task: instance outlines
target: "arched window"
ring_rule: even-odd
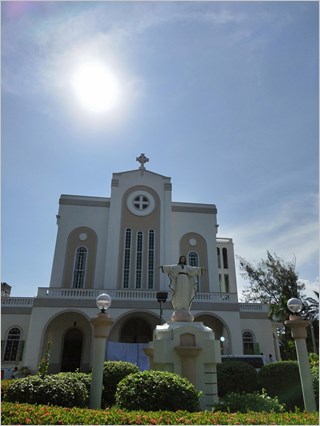
[[[199,258],[198,253],[194,252],[190,252],[188,258],[188,262],[190,266],[198,267],[199,265]]]
[[[218,264],[218,268],[221,268],[221,258],[220,253],[220,249],[218,246],[217,251],[217,256]]]
[[[148,235],[148,289],[153,289],[154,285],[154,256],[155,238],[155,234],[154,230],[149,230]]]
[[[3,359],[3,361],[18,361],[19,359],[19,351],[20,353],[22,349],[21,346],[21,332],[19,328],[15,327],[9,330],[5,344]]]
[[[190,252],[188,256],[188,263],[190,266],[197,267],[199,266],[199,258],[198,253],[194,252]],[[199,291],[200,284],[199,280],[199,276],[197,276],[196,279],[196,283],[197,291]]]
[[[129,288],[129,282],[130,268],[131,248],[131,236],[132,232],[130,228],[127,228],[125,234],[125,240],[124,255],[124,259],[123,280],[123,288]]]
[[[140,230],[137,234],[136,247],[136,285],[135,285],[137,289],[141,289],[142,277],[142,265],[143,245],[143,234]]]
[[[73,277],[73,288],[84,288],[85,276],[86,271],[87,255],[87,248],[85,247],[80,247],[76,250]]]
[[[244,331],[242,334],[243,344],[243,353],[246,355],[254,354],[254,337],[252,332],[248,331]]]
[[[222,250],[223,263],[223,267],[226,269],[228,269],[228,259],[227,250],[228,249],[224,248]]]

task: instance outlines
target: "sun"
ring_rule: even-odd
[[[72,86],[76,97],[82,107],[91,112],[96,113],[101,113],[109,111],[113,109],[117,106],[119,100],[120,90],[118,79],[116,77],[107,67],[100,63],[96,62],[91,62],[89,63],[85,63],[79,66],[72,77]]]

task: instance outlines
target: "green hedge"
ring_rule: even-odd
[[[252,411],[257,412],[275,412],[279,413],[284,411],[284,404],[280,404],[277,397],[272,398],[268,396],[265,390],[263,388],[262,393],[257,392],[251,393],[237,393],[233,392],[228,394],[224,397],[220,399],[218,403],[214,405],[214,411],[236,412],[245,413]]]
[[[104,363],[103,378],[102,406],[102,407],[111,406],[115,404],[115,395],[118,383],[123,379],[130,374],[140,372],[139,368],[134,364],[129,362],[119,361],[107,361]]]
[[[316,365],[311,367],[311,371],[313,386],[317,407],[319,410],[319,365]]]
[[[264,365],[260,370],[258,376],[261,387],[265,388],[268,394],[272,397],[277,396],[281,403],[285,403],[288,410],[294,411],[295,407],[299,407],[302,411],[304,408],[298,364],[296,361],[278,361],[280,362],[275,362]]]
[[[5,380],[1,380],[1,400],[5,400],[6,394],[8,388],[12,383],[14,379],[3,379]]]
[[[163,410],[175,411],[178,410],[187,410],[191,412],[199,410],[199,398],[200,394],[188,380],[176,374],[162,371],[146,371],[129,375],[118,384],[116,395],[116,403],[118,407],[133,410],[142,409],[146,411]]]
[[[2,399],[7,401],[14,402],[38,403],[43,404],[50,403],[55,405],[68,406],[66,407],[77,406],[82,407],[87,406],[92,377],[91,373],[87,374],[78,372],[70,372],[51,375],[45,375],[43,379],[38,375],[25,377],[20,379],[14,379],[3,381],[2,392]],[[116,361],[108,361],[104,363],[102,398],[102,407],[114,405],[115,401],[115,395],[117,384],[129,374],[139,372],[139,368],[134,364],[128,362]]]
[[[65,407],[86,407],[88,404],[89,395],[88,386],[89,381],[84,382],[84,375],[73,373],[61,373],[54,375],[46,375],[43,379],[38,375],[12,380],[6,390],[4,401],[13,402],[25,402],[33,404],[48,404],[57,405]]]
[[[209,412],[210,411],[192,413],[181,411],[174,412],[162,411],[155,412],[133,411],[130,412],[114,408],[106,410],[93,410],[77,408],[67,408],[51,406],[22,404],[18,404],[2,402],[2,415],[1,419],[3,425],[118,425],[152,425],[156,424],[163,425],[186,425],[190,424],[199,425],[269,425],[273,424],[280,425],[314,425],[318,424],[318,413],[303,413],[299,412],[281,413],[256,413],[252,412],[244,414],[239,413]]]
[[[217,374],[218,394],[220,398],[232,392],[253,392],[258,390],[259,388],[257,372],[254,367],[244,362],[232,360],[231,359],[217,365]]]

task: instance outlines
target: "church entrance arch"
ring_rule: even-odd
[[[71,371],[75,371],[76,369],[80,369],[81,365],[81,360],[83,341],[83,334],[80,330],[76,328],[72,328],[67,331],[64,337],[62,354],[61,365],[61,371],[64,372]]]
[[[41,358],[45,354],[49,342],[51,342],[49,368],[49,373],[54,374],[63,371],[73,371],[78,367],[82,372],[86,372],[90,370],[90,366],[92,346],[92,327],[87,316],[80,312],[68,310],[64,311],[58,313],[48,321],[43,338]]]
[[[142,311],[138,312],[132,311],[127,313],[118,319],[114,324],[110,332],[108,342],[131,343],[148,343],[152,340],[153,332],[159,322],[159,317],[156,315],[147,311]]]
[[[158,323],[159,317],[149,312],[131,312],[118,319],[112,328],[107,345],[107,353],[106,359],[111,361],[115,360],[132,362],[142,370],[150,369],[148,356],[145,354],[144,349],[152,339],[153,331]]]
[[[152,340],[152,330],[149,324],[145,319],[137,317],[133,317],[125,321],[120,331],[120,342],[125,343],[147,343]]]
[[[196,316],[194,321],[201,322],[206,326],[210,328],[214,331],[216,340],[220,340],[221,354],[228,354],[232,353],[231,341],[229,328],[222,320],[215,316],[211,314],[202,314],[197,316]]]

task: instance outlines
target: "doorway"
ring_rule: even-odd
[[[120,342],[129,343],[148,343],[152,338],[152,330],[148,322],[142,318],[136,317],[131,317],[131,318],[126,320],[126,321],[122,327],[120,334]]]
[[[66,372],[75,371],[76,369],[80,370],[81,364],[81,360],[83,340],[83,333],[78,329],[74,328],[67,331],[64,337],[63,346],[61,365],[61,371]]]

